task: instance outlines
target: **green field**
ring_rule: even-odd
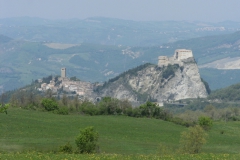
[[[127,155],[132,155],[131,157],[133,158],[141,155],[146,158],[150,156],[159,155],[159,146],[163,146],[172,151],[172,155],[179,147],[180,133],[188,128],[161,120],[144,118],[135,118],[123,116],[95,116],[73,115],[61,115],[45,112],[25,110],[23,109],[10,108],[7,115],[5,114],[0,114],[0,125],[1,129],[0,136],[0,151],[3,153],[0,157],[19,156],[18,160],[22,158],[20,157],[26,155],[38,156],[39,152],[44,153],[50,157],[54,155],[50,153],[58,151],[60,145],[63,145],[69,142],[76,148],[74,141],[76,136],[79,134],[79,129],[89,126],[94,126],[99,133],[99,145],[101,154],[97,157],[105,156],[109,157],[105,159],[110,159],[115,156],[122,156],[124,157],[119,159],[127,159]],[[240,149],[240,130],[239,126],[240,122],[214,122],[213,127],[209,133],[207,143],[202,150],[202,156],[216,156],[223,155],[237,157]],[[66,154],[59,154],[63,160]],[[77,155],[71,155],[77,159]],[[15,154],[10,154],[11,150]],[[17,154],[17,152],[21,152],[21,154]]]
[[[93,116],[71,115],[67,115],[67,116],[44,112],[32,111],[20,109],[9,109],[8,114],[1,114],[0,121],[1,121],[0,144],[0,149],[3,151],[13,151],[32,150],[47,151],[58,150],[58,147],[69,142],[74,145],[75,138],[79,133],[79,129],[89,126],[94,126],[99,133],[100,137],[99,140],[99,144],[101,152],[110,153],[133,154],[137,153],[146,154],[152,154],[156,153],[159,143],[165,143],[177,149],[180,135],[180,132],[187,129],[183,127],[172,123],[154,119],[140,118],[135,118],[123,116]]]
[[[81,159],[88,160],[239,160],[240,156],[239,154],[187,154],[183,154],[179,155],[175,154],[169,155],[130,155],[110,154],[64,154],[44,153],[34,152],[31,152],[27,153],[11,153],[5,154],[7,153],[1,154],[0,152],[0,159],[21,160],[31,159],[36,160],[77,160]]]

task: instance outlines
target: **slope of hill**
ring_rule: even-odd
[[[12,38],[5,36],[0,34],[0,44],[6,43],[12,40]]]
[[[200,65],[212,62],[218,60],[230,57],[239,57],[240,34],[240,32],[236,32],[231,34],[212,36],[209,36],[191,39],[179,41],[174,43],[165,44],[163,47],[166,46],[172,49],[179,48],[188,48],[193,50],[194,52],[195,59],[196,59],[199,65]]]
[[[57,151],[60,145],[64,145],[68,142],[74,146],[75,146],[74,140],[79,133],[79,130],[88,126],[94,126],[99,133],[99,144],[101,153],[118,154],[130,155],[143,154],[154,154],[158,153],[161,146],[171,149],[170,153],[177,150],[179,146],[179,139],[182,131],[186,131],[186,127],[174,124],[173,123],[156,119],[146,118],[135,118],[123,116],[101,116],[67,115],[60,115],[44,112],[13,108],[9,108],[8,113],[0,116],[1,125],[0,140],[0,144],[1,158],[5,152],[13,151],[15,152],[26,151],[38,151],[42,152],[51,151]],[[239,126],[240,122],[236,121],[224,122],[219,121],[214,123],[213,128],[208,132],[209,136],[206,145],[203,146],[202,152],[211,154],[216,153],[234,154],[239,153],[240,133]],[[203,159],[213,159],[210,155]],[[19,155],[17,152],[9,158],[12,159],[14,155]],[[37,156],[39,159],[42,154]],[[220,134],[223,130],[224,134]],[[72,155],[68,155],[67,159]],[[199,159],[199,153],[198,155],[197,159]],[[58,160],[60,155],[58,155]]]
[[[239,69],[229,70],[224,69],[224,70],[217,69],[213,68],[199,68],[200,74],[202,78],[206,81],[207,81],[210,86],[211,89],[214,90],[227,87],[229,86],[240,82],[240,71]]]
[[[240,83],[239,83],[232,85],[228,87],[217,90],[211,93],[208,98],[211,100],[228,101],[236,101],[234,102],[238,101],[239,103],[240,99]]]
[[[160,141],[171,144],[175,148],[177,148],[180,134],[180,132],[184,130],[184,127],[173,123],[155,119],[137,118],[133,118],[125,116],[86,116],[77,114],[75,115],[63,116],[51,113],[50,113],[12,108],[8,110],[8,114],[0,116],[1,125],[0,140],[0,151],[23,151],[27,150],[50,151],[57,151],[60,145],[63,145],[69,142],[75,147],[75,137],[79,134],[79,130],[88,126],[93,126],[99,133],[99,144],[101,152],[109,153],[130,154],[155,154]]]

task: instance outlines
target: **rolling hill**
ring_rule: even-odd
[[[0,116],[1,125],[0,140],[0,144],[1,157],[4,152],[14,151],[16,152],[27,151],[40,151],[44,152],[57,151],[59,146],[67,143],[68,142],[74,146],[74,141],[79,132],[79,130],[88,126],[94,126],[99,133],[99,145],[102,153],[115,154],[127,154],[134,155],[141,154],[146,155],[158,153],[158,149],[161,145],[173,150],[170,153],[179,148],[179,140],[181,132],[188,129],[185,127],[161,120],[148,118],[135,118],[123,116],[96,116],[72,115],[60,115],[38,111],[20,109],[18,108],[10,108],[7,115],[4,114]],[[202,152],[206,153],[217,154],[221,153],[230,154],[234,154],[239,153],[239,145],[240,141],[239,134],[239,121],[222,122],[214,122],[213,128],[208,132],[209,136],[206,145],[203,146]],[[224,134],[220,133],[224,130]]]

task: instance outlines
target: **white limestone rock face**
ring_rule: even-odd
[[[158,102],[162,102],[172,100],[177,100],[189,98],[206,98],[208,95],[204,84],[201,80],[198,68],[193,58],[189,58],[184,60],[182,66],[176,65],[173,74],[167,77],[162,75],[168,67],[159,67],[155,65],[149,65],[142,69],[138,71],[133,75],[128,73],[122,76],[115,81],[110,83],[100,91],[100,96],[109,96],[120,99],[127,99],[133,103],[142,102],[148,99],[154,99],[158,101]]]
[[[201,80],[198,68],[196,64],[193,59],[189,58],[183,65],[183,70],[179,69],[175,72],[175,76],[166,83],[162,89],[160,89],[160,94],[153,93],[158,101],[175,100],[191,98],[206,98],[208,94],[207,93],[205,86]]]

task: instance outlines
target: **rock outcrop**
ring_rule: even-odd
[[[201,79],[197,65],[193,57],[189,57],[181,60],[181,64],[169,64],[166,66],[159,66],[151,64],[147,64],[128,71],[111,80],[107,83],[105,83],[102,87],[98,89],[98,95],[102,97],[105,96],[109,96],[120,99],[127,99],[134,103],[141,103],[147,100],[154,100],[158,102],[163,102],[167,101],[184,99],[191,98],[204,98],[208,96],[207,91],[205,86]]]

